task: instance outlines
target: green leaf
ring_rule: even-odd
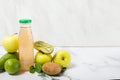
[[[34,66],[30,66],[29,71],[31,73],[35,73],[35,69]]]
[[[35,70],[37,73],[41,73],[42,67],[40,63],[35,63]]]
[[[65,72],[67,68],[66,67],[62,68],[61,74],[62,73],[64,73]]]
[[[60,79],[52,78],[52,80],[58,80]]]
[[[46,77],[46,74],[44,73],[39,73],[39,76],[44,77]]]

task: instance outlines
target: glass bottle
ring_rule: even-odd
[[[31,27],[31,24],[32,20],[28,19],[22,19],[20,20],[19,21],[20,25],[19,38],[19,58],[21,66],[21,71],[28,71],[30,66],[32,66],[34,63],[34,48],[33,41],[34,43],[33,39]]]

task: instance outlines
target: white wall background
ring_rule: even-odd
[[[19,28],[18,21],[21,18],[31,18],[33,21],[32,25],[32,29],[34,37],[34,40],[42,40],[52,44],[56,46],[120,46],[120,0],[0,0],[0,43],[4,36],[17,32],[19,32]]]

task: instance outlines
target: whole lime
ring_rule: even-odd
[[[12,75],[13,75],[19,72],[20,70],[20,62],[16,59],[9,59],[5,62],[4,67],[5,71]]]

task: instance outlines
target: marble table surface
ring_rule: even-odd
[[[69,51],[71,55],[71,64],[69,68],[67,69],[63,75],[59,77],[55,77],[56,79],[61,80],[111,80],[120,79],[120,47],[55,47],[55,49],[53,53],[54,54],[57,50],[64,49]],[[29,72],[21,73],[23,74],[13,75],[8,75],[8,73],[4,72],[2,73],[0,73],[0,80],[51,80],[52,78],[48,76],[47,78],[44,78],[39,75],[40,74],[34,73],[36,74],[30,74]],[[0,49],[0,56],[1,56],[5,53],[6,53],[4,49],[1,46]]]

